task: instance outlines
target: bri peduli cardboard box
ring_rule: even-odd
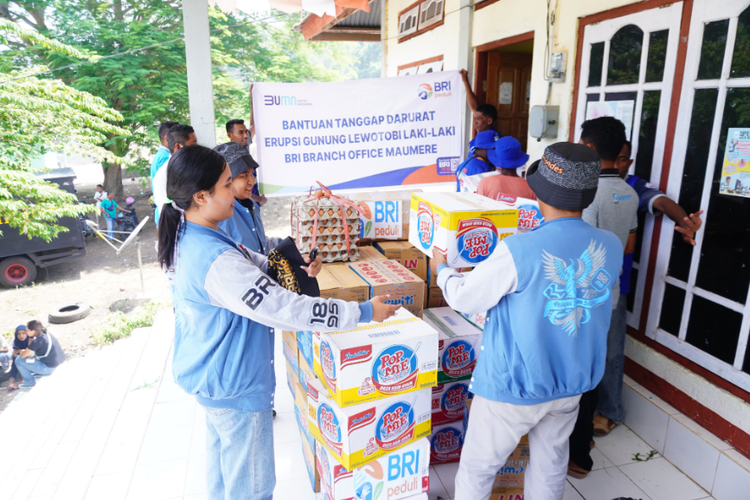
[[[381,323],[362,324],[353,330],[331,333],[314,333],[314,372],[337,406],[345,407],[434,386],[437,382],[438,350],[438,333],[427,324],[401,307],[394,317]]]
[[[363,280],[345,264],[337,263],[324,265],[317,278],[319,287],[322,298],[332,298],[350,301],[360,302],[365,302],[370,299],[369,293],[370,289],[369,285]]]
[[[435,464],[459,462],[463,447],[464,442],[465,428],[463,420],[456,422],[433,426],[430,437],[431,463]]]
[[[480,351],[483,332],[460,315],[448,307],[425,309],[423,319],[438,332],[439,346],[439,363],[438,380],[439,384],[457,380],[470,379],[477,363]]]
[[[339,407],[330,397],[318,379],[308,382],[308,421],[310,434],[326,448],[340,465],[349,470],[360,466],[400,448],[429,434],[431,429],[431,389],[424,389],[388,398],[343,408]]]
[[[473,193],[416,193],[412,195],[411,205],[409,241],[428,256],[432,256],[433,247],[446,256],[448,266],[455,268],[475,266],[489,257],[502,239],[517,232],[518,218],[518,210],[507,207],[501,203]]]
[[[328,500],[336,500],[369,499],[400,500],[413,497],[429,490],[429,440],[423,438],[350,471],[341,466],[324,446],[316,442],[316,459],[322,487]]]
[[[427,281],[427,256],[408,241],[389,241],[375,243],[375,247],[389,260],[396,260],[407,269],[418,276],[422,281]]]
[[[348,266],[369,285],[369,299],[382,295],[391,295],[387,303],[400,305],[416,316],[421,317],[423,309],[426,286],[423,280],[394,260],[359,262],[352,263]]]
[[[468,380],[464,380],[440,384],[432,388],[432,424],[435,426],[455,422],[463,422],[467,411],[466,406],[466,402],[467,398],[471,397]]]

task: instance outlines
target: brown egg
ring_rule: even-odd
[[[322,241],[326,241],[328,240],[328,236],[321,236],[320,239]]]
[[[347,209],[346,214],[347,212],[347,215],[351,216],[352,214],[352,209],[348,208],[350,209]]]
[[[340,249],[341,249],[343,245],[341,244],[343,243],[337,243],[337,247]]]
[[[351,254],[349,255],[355,255],[356,251],[355,249],[351,249],[349,253]]]
[[[310,211],[308,212],[310,216],[314,216],[315,212],[315,210],[314,209],[310,209]]]
[[[329,208],[328,211],[328,215],[330,216],[334,214],[334,210],[331,208]]]
[[[322,254],[321,254],[323,258],[326,258],[328,256],[328,252],[322,252]]]
[[[314,194],[315,196],[316,197],[320,199],[320,198],[324,197],[324,192],[321,190],[316,190]]]
[[[352,230],[352,226],[350,225],[347,226],[349,232],[353,231]]]
[[[308,236],[304,236],[303,238],[302,236],[302,241],[305,242],[306,242],[311,238]]]
[[[323,250],[325,247],[325,245],[323,244],[318,244],[317,246],[319,250]]]
[[[324,209],[321,208],[318,212],[319,216],[323,216],[325,212]]]
[[[343,227],[339,227],[337,228],[339,233],[342,233],[343,231]]]

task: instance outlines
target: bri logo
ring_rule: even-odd
[[[427,100],[431,97],[447,97],[451,96],[451,81],[443,81],[441,82],[434,82],[433,85],[426,83],[420,84],[418,91],[418,97],[423,100]]]
[[[373,363],[371,374],[374,385],[379,392],[386,394],[393,394],[406,391],[414,388],[417,382],[419,372],[418,367],[418,360],[416,353],[422,343],[419,343],[414,350],[405,345],[397,344],[386,348],[378,354]]]
[[[389,450],[397,448],[411,441],[414,435],[414,426],[415,420],[412,405],[404,401],[399,401],[388,407],[377,422],[375,439],[379,447],[384,450]]]
[[[297,100],[296,96],[288,96],[268,95],[264,95],[264,104],[267,106],[297,106]]]
[[[428,84],[424,83],[419,86],[418,93],[418,97],[423,100],[427,100],[428,98],[432,97],[433,93],[432,87]]]

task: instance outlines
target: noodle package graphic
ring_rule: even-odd
[[[423,438],[350,471],[341,466],[325,447],[317,443],[316,463],[321,479],[321,488],[326,498],[333,500],[399,500],[407,498],[411,499],[420,494],[429,491],[429,466],[430,444],[427,438]]]
[[[448,307],[425,309],[423,316],[425,321],[438,331],[438,345],[439,351],[438,358],[438,383],[441,384],[457,380],[470,379],[478,360],[481,349],[482,331],[459,314]]]
[[[431,387],[437,384],[438,350],[438,333],[427,324],[401,307],[392,319],[379,323],[362,324],[353,330],[326,334],[313,333],[314,371],[337,406],[345,407]]]
[[[340,465],[349,470],[367,463],[428,435],[431,429],[431,389],[425,389],[398,396],[345,408],[341,408],[333,402],[318,379],[308,382],[308,426],[310,434],[326,448]]]
[[[432,464],[459,462],[464,442],[465,428],[463,422],[455,422],[442,425],[438,425],[434,426],[430,437],[431,461]]]
[[[440,384],[432,389],[432,424],[435,426],[455,422],[463,422],[466,411],[466,399],[470,396],[469,389],[469,380],[463,380],[444,384]]]
[[[509,208],[506,204],[472,193],[413,193],[411,203],[409,242],[431,257],[433,248],[446,255],[448,265],[454,268],[473,267],[489,257],[502,239],[517,232],[519,209]]]
[[[537,201],[525,198],[508,195],[500,193],[496,197],[497,202],[502,204],[509,208],[517,209],[519,211],[518,228],[519,233],[527,232],[532,230],[539,226],[544,222],[544,218],[541,212]]]

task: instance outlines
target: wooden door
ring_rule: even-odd
[[[494,52],[489,52],[488,57],[487,90],[486,102],[495,106],[498,112],[498,117],[496,121],[496,130],[503,136],[509,135],[519,140],[525,152],[527,146],[530,80],[532,61],[532,54],[521,54]]]

